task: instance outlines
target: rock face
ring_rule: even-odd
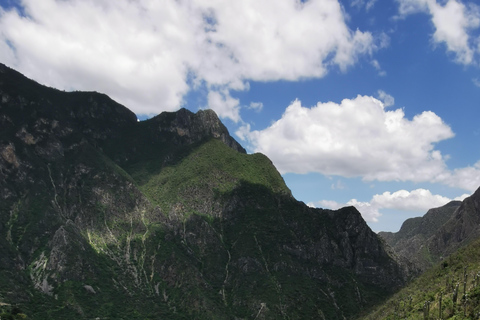
[[[132,112],[102,94],[85,92],[67,93],[44,87],[4,66],[0,68],[0,300],[17,303],[35,319],[91,318],[246,319],[310,318],[327,319],[349,318],[405,283],[406,273],[375,233],[371,231],[355,208],[349,207],[336,211],[313,209],[295,200],[269,159],[260,154],[247,155],[212,111],[164,113],[147,121],[138,122]]]
[[[397,233],[385,232],[380,232],[379,235],[394,249],[397,254],[410,260],[419,271],[425,270],[433,265],[436,259],[432,260],[429,248],[427,244],[430,238],[434,236],[445,223],[452,217],[454,213],[461,205],[461,201],[453,201],[439,208],[430,209],[423,217],[419,217],[408,219],[403,223],[401,228]]]
[[[476,239],[480,238],[480,188],[474,194],[461,202],[457,201],[453,201],[442,207],[429,210],[425,216],[421,218],[410,219],[405,222],[398,233],[378,233],[389,245],[393,247],[397,254],[405,258],[410,261],[421,271],[425,270]]]
[[[185,109],[180,109],[179,111],[170,113],[165,112],[152,119],[152,131],[160,135],[164,134],[165,132],[174,133],[176,134],[178,139],[185,144],[191,144],[200,141],[206,137],[213,137],[220,140],[233,149],[242,153],[246,153],[246,150],[235,140],[230,136],[227,128],[223,125],[214,111],[210,110],[201,110],[195,114]]]
[[[445,257],[451,254],[459,248],[466,245],[480,236],[480,187],[473,195],[465,199],[451,217],[432,237],[429,242],[429,248],[432,253],[441,257]]]

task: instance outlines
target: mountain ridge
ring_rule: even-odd
[[[466,198],[461,202],[451,202],[443,207],[431,209],[422,217],[407,220],[398,233],[380,233],[386,242],[392,245],[395,252],[412,264],[417,270],[417,277],[385,302],[378,305],[359,319],[376,319],[380,318],[391,319],[405,318],[412,319],[428,319],[434,316],[443,319],[476,319],[480,313],[480,288],[479,275],[480,261],[479,257],[480,243],[480,187],[470,196]]]
[[[418,269],[415,273],[419,273],[429,268],[435,263],[431,256],[425,243],[451,218],[454,213],[460,206],[462,202],[458,201],[452,201],[443,206],[428,210],[424,216],[407,219],[402,225],[399,231],[395,233],[391,232],[379,232],[378,234],[394,249],[396,253],[412,262]]]
[[[473,194],[462,201],[452,201],[441,207],[431,209],[422,217],[407,219],[397,233],[385,232],[380,232],[379,235],[393,248],[396,253],[410,261],[418,268],[418,272],[424,271],[430,268],[469,243],[480,237],[480,187]]]
[[[249,155],[231,136],[213,111],[163,113],[149,120],[138,122],[133,113],[104,95],[78,92],[68,93],[41,86],[7,67],[0,66],[0,300],[17,304],[35,319],[101,318],[238,319],[304,318],[337,319],[351,318],[360,310],[373,304],[404,284],[409,275],[354,207],[347,207],[336,211],[310,208],[294,199],[281,176],[268,158],[260,154]]]
[[[480,236],[480,188],[478,188],[472,195],[463,200],[461,204],[450,219],[439,229],[430,241],[429,249],[435,254],[444,257],[452,253],[456,250],[468,244]]]

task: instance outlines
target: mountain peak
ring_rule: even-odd
[[[215,112],[211,109],[199,110],[196,114],[184,108],[183,108],[175,112],[164,112],[149,120],[148,121],[156,126],[156,130],[160,132],[167,132],[176,133],[183,140],[187,143],[191,143],[198,142],[208,137],[212,137],[220,140],[228,146],[237,151],[242,153],[246,153],[246,150],[232,137],[230,135],[227,129],[220,120]]]

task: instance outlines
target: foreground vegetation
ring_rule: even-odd
[[[467,319],[480,319],[480,238],[444,260],[435,267],[427,271],[393,296],[385,303],[361,319],[365,320],[388,319],[448,319],[452,320]]]
[[[15,320],[26,319],[28,318],[26,314],[24,314],[22,310],[16,306],[12,306],[8,304],[0,302],[0,320]]]

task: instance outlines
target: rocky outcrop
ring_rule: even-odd
[[[157,116],[150,120],[153,131],[161,134],[165,132],[174,133],[177,135],[177,141],[186,144],[190,144],[201,141],[207,137],[212,137],[220,140],[233,149],[242,153],[246,153],[246,150],[234,139],[230,135],[227,129],[222,123],[214,111],[209,109],[205,110],[201,110],[195,113],[183,108],[176,112],[165,112]]]
[[[335,222],[333,224],[337,229],[335,233],[349,238],[344,238],[339,242],[344,246],[347,244],[352,245],[351,250],[343,249],[343,252],[350,252],[347,261],[351,263],[356,273],[366,279],[365,283],[371,283],[377,285],[387,285],[398,288],[407,281],[409,275],[404,266],[399,266],[398,261],[391,259],[395,256],[383,244],[367,225],[359,212],[353,207],[347,207],[335,212],[330,213]]]

